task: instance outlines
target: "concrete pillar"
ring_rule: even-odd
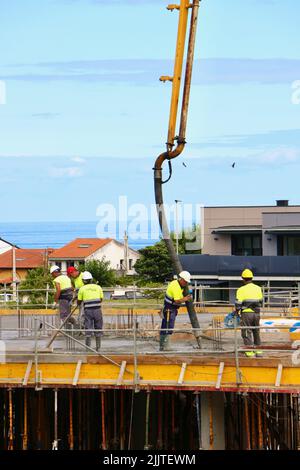
[[[205,450],[225,450],[225,429],[224,412],[225,408],[224,403],[224,396],[223,392],[201,392],[201,432],[202,448]]]

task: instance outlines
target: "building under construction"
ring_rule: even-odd
[[[158,344],[160,320],[158,304],[146,305],[133,300],[132,305],[104,303],[104,333],[100,352],[85,349],[84,339],[77,330],[64,329],[57,334],[57,314],[50,310],[31,311],[27,309],[3,310],[1,316],[1,343],[3,355],[0,367],[0,433],[0,449],[162,449],[166,450],[231,449],[299,449],[300,416],[299,412],[300,368],[296,346],[298,309],[294,307],[263,307],[260,330],[261,330],[263,357],[255,358],[245,357],[239,328],[229,328],[224,325],[225,312],[230,310],[230,304],[219,307],[203,303],[196,306],[202,334],[202,348],[198,349],[185,308],[180,310],[169,350],[158,352]]]
[[[224,322],[224,316],[233,309],[229,301],[218,308],[217,298],[211,305],[188,301],[178,316],[169,351],[159,351],[160,304],[139,303],[134,299],[132,303],[113,305],[103,302],[104,331],[100,353],[84,344],[83,332],[66,328],[59,331],[55,312],[43,310],[33,312],[18,305],[15,310],[2,310],[0,317],[2,361],[0,365],[0,448],[4,450],[34,449],[73,450],[110,449],[133,450],[265,449],[269,450],[298,449],[300,445],[300,358],[297,349],[300,290],[297,295],[298,303],[287,306],[281,299],[292,298],[292,288],[285,286],[278,305],[264,305],[261,314],[262,357],[246,357],[241,346],[240,327],[229,327]],[[162,186],[172,177],[172,162],[184,149],[199,0],[180,0],[179,5],[169,5],[167,9],[179,11],[177,45],[173,77],[163,75],[160,80],[172,82],[170,117],[166,149],[155,161],[154,170],[155,197],[161,230],[173,263],[174,272],[178,274],[182,268],[171,239],[165,217]],[[180,86],[183,81],[182,102],[179,130],[177,135],[176,125]],[[202,288],[194,286],[194,300],[205,299]],[[190,23],[186,62],[184,60],[185,42],[189,13]],[[169,176],[163,182],[162,169],[167,161]],[[264,295],[270,300],[272,295],[270,285]],[[184,81],[182,71],[184,61],[186,65]]]

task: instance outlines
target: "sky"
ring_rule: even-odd
[[[178,13],[167,11],[165,0],[0,0],[0,174],[1,222],[22,221],[50,221],[95,220],[100,204],[118,204],[119,196],[127,196],[129,204],[153,204],[153,165],[156,158],[165,149],[171,88],[170,83],[159,82],[160,75],[171,75],[174,60]],[[174,162],[172,180],[164,186],[166,203],[178,199],[190,204],[219,205],[273,205],[276,199],[289,199],[292,204],[300,204],[299,178],[300,170],[300,33],[299,29],[300,3],[293,0],[201,0],[187,133],[187,145],[183,155]]]

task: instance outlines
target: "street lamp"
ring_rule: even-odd
[[[182,201],[176,199],[175,202],[176,206],[175,207],[175,221],[176,225],[175,229],[176,235],[176,252],[178,256],[178,240],[179,236],[178,231],[178,203],[182,203]]]

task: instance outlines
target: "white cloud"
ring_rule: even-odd
[[[260,155],[260,159],[262,162],[269,163],[277,163],[294,162],[298,160],[300,156],[300,150],[296,148],[288,147],[279,147],[277,148],[271,149],[265,152],[264,152]]]
[[[80,157],[75,157],[71,158],[71,161],[78,163],[86,163],[86,160],[84,158]]]
[[[68,167],[62,168],[56,167],[52,167],[50,170],[50,176],[54,177],[55,178],[70,178],[81,177],[83,174],[82,169],[77,167]]]

